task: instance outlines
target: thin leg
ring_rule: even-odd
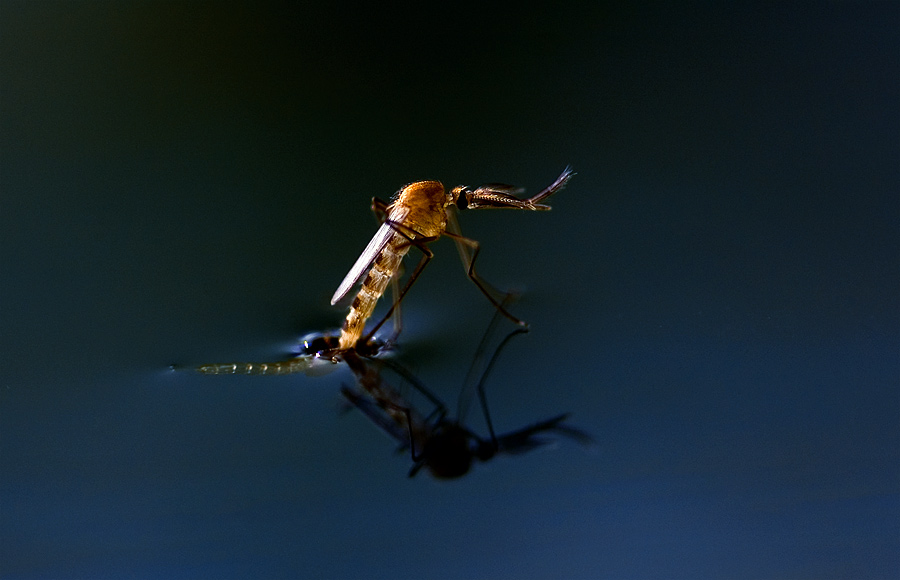
[[[385,316],[366,336],[364,340],[367,342],[374,334],[387,320],[398,307],[403,298],[429,261],[433,258],[433,254],[426,246],[415,245],[423,252],[423,256],[416,268],[412,273],[395,301]]]
[[[478,275],[475,269],[475,263],[481,247],[478,242],[461,234],[454,216],[448,222],[448,227],[444,234],[453,239],[456,244],[467,275],[476,285],[492,304],[496,308],[505,316],[517,325],[528,328],[528,324],[509,313],[493,296],[491,292],[508,296],[515,294],[511,292],[502,292],[498,290]]]
[[[376,197],[373,197],[371,203],[371,209],[373,213],[374,213],[380,224],[384,222],[386,218],[387,213],[388,203]]]
[[[416,451],[416,443],[412,423],[412,411],[408,408],[382,400],[372,399],[359,395],[347,386],[343,386],[341,390],[343,395],[359,410],[368,418],[383,430],[400,441],[401,447],[403,442],[401,433],[404,433],[411,451],[411,458],[414,463],[421,461],[421,456]],[[383,412],[389,416],[388,409],[404,415],[406,419],[406,430],[397,429],[397,422],[382,415]],[[380,413],[374,411],[373,406],[379,409]]]
[[[343,394],[356,406],[374,422],[387,432],[400,439],[400,432],[395,428],[400,422],[393,414],[401,414],[405,417],[406,427],[405,431],[410,448],[413,462],[421,461],[421,456],[417,454],[413,412],[410,406],[404,403],[400,396],[384,379],[380,371],[384,365],[382,361],[368,361],[352,349],[341,354],[355,376],[358,383],[363,390],[367,392],[372,401],[389,417],[387,421],[382,415],[374,413],[371,408],[364,404],[364,399],[347,387],[342,389]],[[401,374],[405,378],[412,375],[404,370]],[[417,380],[412,379],[412,384],[421,386]]]
[[[460,417],[464,416],[466,407],[473,398],[472,392],[476,384],[483,384],[485,380],[484,376],[488,370],[489,364],[486,354],[489,343],[493,340],[495,328],[503,317],[501,311],[496,310],[483,334],[472,358],[463,383],[463,387],[460,391],[457,403],[457,409]],[[519,297],[512,293],[505,296],[502,302],[503,307],[507,307]]]
[[[416,463],[421,460],[421,456],[417,456],[415,438],[413,430],[412,422],[411,409],[404,407],[402,407],[396,410],[400,410],[405,414],[407,423],[407,430],[409,441],[412,462]]]
[[[400,364],[389,359],[384,359],[379,361],[379,363],[389,368],[406,381],[416,390],[428,399],[435,408],[426,418],[425,422],[430,424],[435,417],[439,420],[443,419],[447,413],[446,405],[417,378],[410,371]]]
[[[424,461],[420,461],[413,465],[413,466],[408,473],[408,478],[412,478],[416,476],[416,475],[421,469],[425,465]]]
[[[492,424],[488,408],[484,386],[486,380],[490,373],[502,350],[506,345],[514,336],[528,332],[528,328],[520,328],[513,331],[505,337],[495,350],[485,369],[479,382],[476,388],[481,406],[490,435],[492,444],[495,451],[499,446]]]

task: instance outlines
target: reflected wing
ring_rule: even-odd
[[[371,399],[352,389],[345,386],[340,390],[346,399],[351,403],[376,425],[391,437],[401,444],[401,448],[407,448],[409,445],[409,439],[408,430],[399,425],[394,421]]]
[[[587,433],[563,423],[570,414],[566,413],[545,421],[539,422],[516,431],[502,435],[497,437],[499,451],[514,455],[528,452],[547,443],[547,440],[536,436],[537,434],[545,432],[554,432],[574,440],[583,445],[588,445],[592,444],[592,439]]]
[[[336,291],[331,300],[332,306],[345,297],[350,290],[362,277],[368,270],[375,259],[384,248],[395,232],[389,221],[382,224],[344,279]]]

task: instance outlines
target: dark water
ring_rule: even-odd
[[[612,10],[575,4],[505,13],[157,4],[5,2],[0,17],[0,255],[3,371],[0,375],[0,575],[4,578],[238,577],[763,578],[889,577],[898,573],[900,518],[900,311],[898,9],[892,4]],[[532,333],[510,344],[488,386],[494,423],[504,431],[566,411],[597,440],[590,451],[568,442],[528,456],[497,459],[452,484],[405,476],[410,461],[359,414],[339,414],[343,372],[320,378],[208,377],[168,372],[169,364],[265,359],[281,353],[303,332],[339,326],[343,311],[327,301],[376,228],[367,203],[412,180],[440,179],[449,185],[504,181],[538,191],[568,163],[579,173],[546,214],[486,212],[461,215],[463,231],[484,244],[479,271],[494,283],[526,290],[514,311],[531,323]],[[451,242],[440,241],[435,259],[405,302],[405,359],[428,385],[453,405],[490,307],[463,275]]]

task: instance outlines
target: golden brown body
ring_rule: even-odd
[[[372,340],[372,336],[384,320],[372,329],[364,344],[360,344],[366,322],[389,283],[398,273],[401,261],[412,245],[420,249],[424,256],[405,284],[385,318],[392,313],[432,255],[426,244],[444,235],[453,237],[469,277],[504,316],[523,326],[528,326],[507,312],[491,294],[498,292],[477,275],[474,268],[479,248],[478,242],[461,236],[453,212],[447,211],[452,204],[460,210],[498,208],[530,210],[550,210],[549,206],[539,203],[563,188],[574,173],[567,167],[552,184],[531,198],[521,199],[513,195],[522,191],[515,187],[493,184],[472,189],[460,185],[447,192],[439,181],[423,181],[411,183],[400,190],[390,205],[373,200],[373,208],[385,215],[385,220],[336,291],[331,301],[332,305],[345,297],[356,283],[363,279],[361,287],[351,306],[339,336],[324,334],[305,342],[302,351],[290,360],[267,363],[216,363],[199,366],[195,370],[207,374],[255,374],[276,375],[297,373],[320,374],[352,349],[362,356],[369,357],[390,349],[400,325],[395,327],[394,337],[386,341]]]
[[[385,240],[379,240],[380,248],[351,306],[342,328],[339,345],[340,351],[353,348],[362,335],[366,321],[371,315],[379,299],[384,293],[391,278],[397,274],[403,257],[408,251],[414,241],[419,242],[431,241],[441,236],[446,229],[447,219],[446,209],[451,201],[440,181],[422,181],[407,185],[399,193],[396,199],[386,210],[386,220],[373,242],[382,234]],[[349,274],[346,280],[353,279],[349,286],[356,280]],[[358,264],[366,257],[365,252]]]
[[[454,205],[459,209],[505,208],[531,210],[550,210],[549,206],[537,203],[563,188],[574,173],[567,167],[552,184],[530,199],[520,199],[511,194],[520,190],[509,186],[489,185],[472,190],[465,186],[459,186],[447,193],[440,181],[421,181],[408,184],[399,191],[392,203],[384,208],[385,220],[334,294],[332,305],[342,299],[359,280],[366,276],[342,327],[338,352],[354,348],[363,335],[365,324],[390,281],[398,273],[402,259],[412,245],[419,247],[426,255],[396,300],[400,300],[432,255],[424,245],[447,233],[454,238],[467,270],[467,274],[497,308],[508,317],[521,325],[526,325],[505,311],[487,289],[491,287],[475,273],[474,264],[478,251],[478,243],[460,235],[452,215],[448,213],[449,206]],[[454,226],[448,231],[448,226],[451,222]]]

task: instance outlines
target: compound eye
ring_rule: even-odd
[[[468,196],[470,192],[465,186],[459,186],[453,189],[453,193],[455,200],[455,205],[461,210],[467,209],[469,204]]]

